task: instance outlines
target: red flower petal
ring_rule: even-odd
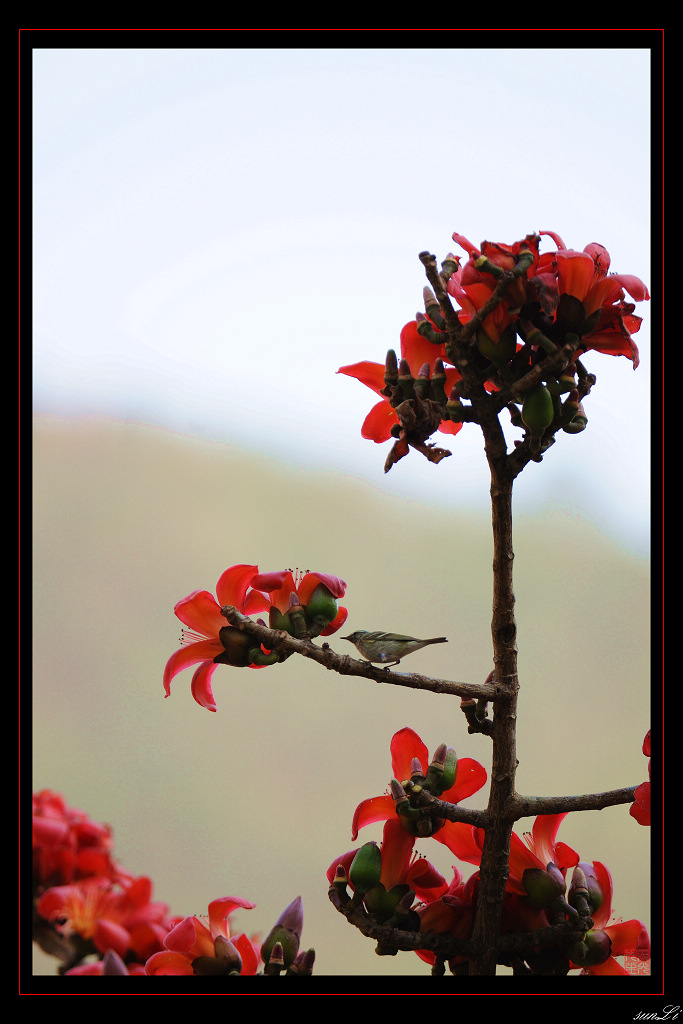
[[[190,960],[181,953],[169,951],[163,951],[154,954],[147,961],[145,965],[145,974],[150,975],[195,975]]]
[[[207,661],[211,663],[216,656],[225,650],[219,640],[211,640],[207,639],[181,648],[174,653],[166,664],[163,681],[167,697],[170,693],[170,684],[175,675],[186,668],[201,661]]]
[[[193,676],[191,684],[191,690],[193,698],[203,707],[210,711],[215,712],[217,709],[211,686],[211,678],[217,666],[215,662],[204,662],[196,671]]]
[[[430,761],[428,749],[418,734],[413,730],[407,727],[394,734],[390,743],[393,776],[400,782],[409,779],[411,775],[411,760],[416,757],[421,763],[423,774],[427,772]]]
[[[453,852],[458,859],[478,866],[481,861],[482,850],[477,840],[476,831],[473,826],[458,822],[446,821],[442,828],[434,834],[433,838],[440,842]]]
[[[458,760],[456,779],[454,786],[442,794],[441,799],[447,802],[458,803],[479,791],[485,784],[487,780],[487,771],[477,760],[465,757]]]
[[[216,590],[219,606],[232,605],[242,612],[246,593],[258,571],[258,566],[241,564],[229,567],[221,576],[218,581]]]
[[[398,416],[389,401],[386,399],[373,406],[363,422],[361,429],[361,436],[376,443],[383,443],[392,436],[391,430],[394,425],[399,423]]]
[[[244,909],[252,909],[257,905],[241,897],[225,897],[214,900],[210,903],[208,907],[209,922],[211,933],[214,938],[220,934],[229,937],[229,929],[227,929],[225,923],[230,914],[239,908]]]
[[[338,369],[337,373],[342,373],[354,377],[377,393],[379,393],[385,386],[384,376],[385,372],[385,365],[368,361],[362,361],[358,363],[345,366]]]
[[[220,608],[212,594],[207,591],[197,591],[193,592],[175,605],[174,612],[179,619],[192,630],[208,638],[217,637],[220,629],[226,625],[226,621],[220,613]]]
[[[346,620],[348,615],[347,609],[343,607],[339,607],[337,614],[333,620],[321,631],[321,636],[328,636],[333,634],[340,629]]]
[[[352,840],[357,840],[359,829],[369,824],[382,820],[387,820],[395,816],[395,806],[393,798],[389,793],[362,801],[355,810],[352,822]]]
[[[395,816],[386,821],[383,832],[383,839],[381,847],[381,882],[387,891],[397,884],[405,882],[415,841],[415,838],[406,831]]]

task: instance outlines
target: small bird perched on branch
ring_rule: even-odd
[[[386,666],[399,664],[402,658],[428,645],[447,642],[447,638],[443,637],[428,639],[421,639],[394,633],[357,630],[348,636],[340,638],[350,641],[366,660]]]

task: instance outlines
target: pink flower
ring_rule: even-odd
[[[207,917],[190,916],[181,920],[169,931],[164,940],[165,950],[152,955],[147,961],[145,967],[146,975],[178,975],[238,973],[245,975],[255,975],[259,965],[259,945],[242,933],[232,935],[229,924],[229,915],[239,908],[251,909],[256,905],[240,897],[226,897],[210,902]]]
[[[108,878],[90,877],[67,885],[50,887],[36,900],[36,912],[44,919],[53,923],[55,928],[66,937],[77,935],[92,943],[93,950],[103,954],[110,948],[122,958],[131,957],[140,962],[162,947],[162,941],[175,919],[169,917],[167,905],[151,901],[152,884],[148,877],[142,876],[128,884],[114,883]]]
[[[69,806],[60,794],[48,789],[33,794],[33,868],[35,883],[38,888],[66,883],[91,876],[107,876],[111,879],[130,878],[113,859],[111,829],[106,825],[95,822],[84,812]]]

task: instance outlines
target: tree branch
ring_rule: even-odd
[[[510,803],[510,810],[515,819],[542,814],[553,814],[566,812],[590,810],[600,810],[610,806],[634,802],[636,786],[631,786],[609,791],[581,795],[553,796],[544,797],[516,795]]]
[[[232,626],[251,635],[268,649],[289,654],[295,653],[316,661],[328,669],[343,675],[352,675],[372,679],[379,683],[388,683],[420,690],[492,701],[505,691],[495,683],[485,683],[481,684],[449,681],[413,673],[396,672],[386,668],[374,666],[370,662],[335,653],[326,642],[319,647],[309,639],[294,637],[284,631],[271,629],[243,615],[232,606],[221,607],[221,613]]]

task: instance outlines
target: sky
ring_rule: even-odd
[[[333,468],[392,492],[488,513],[488,477],[480,435],[469,425],[455,438],[437,435],[454,454],[436,467],[415,453],[383,475],[387,449],[360,437],[361,422],[377,399],[362,383],[335,371],[359,360],[381,361],[422,305],[424,271],[417,254],[427,248],[441,260],[455,248],[454,230],[472,240],[513,241],[537,230],[555,230],[570,249],[599,241],[611,252],[611,270],[639,275],[657,302],[650,271],[650,54],[648,49],[492,48],[140,48],[46,48],[33,51],[33,401],[37,414],[114,417],[264,453],[297,466]],[[591,520],[618,543],[644,555],[649,545],[650,445],[650,303],[641,303],[640,365],[590,352],[584,361],[599,380],[586,404],[589,426],[581,435],[562,435],[541,464],[529,466],[516,485],[516,510],[528,515],[550,506]]]

